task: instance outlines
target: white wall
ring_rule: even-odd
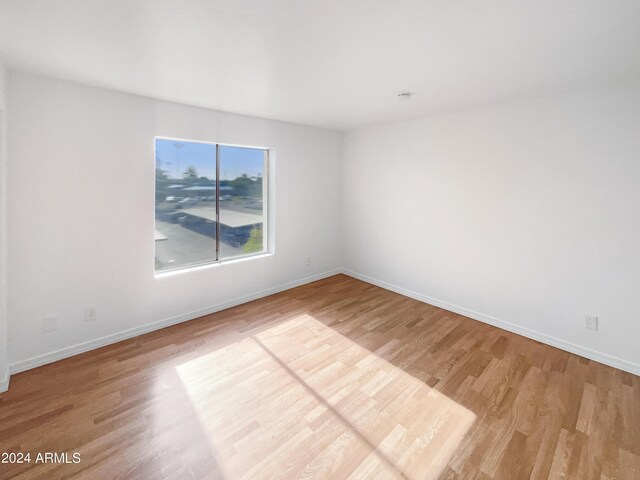
[[[640,89],[601,90],[521,102],[463,113],[387,125],[349,133],[344,146],[339,133],[185,106],[88,87],[12,71],[10,82],[8,136],[10,180],[7,188],[9,361],[14,372],[147,329],[145,325],[195,316],[232,302],[314,278],[342,267],[370,281],[632,371],[640,372],[640,294]],[[154,279],[153,249],[154,169],[153,137],[157,135],[272,147],[276,152],[276,255]],[[600,317],[599,332],[584,330],[583,317],[589,313]],[[59,316],[59,331],[43,333],[42,317]],[[85,306],[96,306],[99,320],[93,324],[82,321]]]
[[[429,301],[640,374],[640,123],[640,89],[628,88],[585,92],[388,125],[352,132],[345,137],[345,168],[343,181],[345,268],[378,283]],[[598,333],[583,329],[584,315],[597,315],[601,323]]]
[[[7,348],[8,347],[7,336],[6,293],[6,212],[5,205],[6,181],[6,105],[8,78],[8,72],[0,61],[0,393],[8,388],[9,374]]]
[[[75,346],[153,322],[197,315],[222,304],[340,268],[338,231],[342,133],[196,108],[118,93],[25,74],[12,71],[9,102],[11,120],[8,131],[11,180],[8,191],[9,275],[9,354],[13,372],[99,343]],[[267,146],[275,149],[275,236],[276,255],[154,279],[154,140],[155,135],[238,144]],[[51,315],[59,316],[59,331],[43,333],[42,318]],[[84,307],[96,305],[98,322],[83,322]],[[305,264],[308,256],[312,257],[312,266]]]

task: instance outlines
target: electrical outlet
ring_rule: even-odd
[[[85,310],[84,320],[88,322],[97,320],[96,319],[96,307],[86,307]]]
[[[596,316],[585,316],[584,323],[584,328],[596,331],[598,330],[598,317]]]
[[[56,331],[58,328],[58,317],[54,316],[50,316],[52,317],[47,317],[43,318],[43,331],[46,332]]]
[[[307,257],[306,261],[306,265],[308,266],[312,266],[310,265],[312,264],[311,257]]]

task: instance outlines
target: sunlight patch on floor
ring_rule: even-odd
[[[230,479],[325,478],[393,478],[424,479],[437,478],[475,420],[474,413],[308,315],[302,315],[205,355],[178,365],[176,369],[225,476]]]

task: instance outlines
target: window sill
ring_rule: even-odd
[[[157,272],[154,274],[155,279],[159,279],[187,273],[229,265],[259,259],[275,256],[273,252],[263,252],[258,254],[244,256],[240,257],[203,264],[168,270]]]

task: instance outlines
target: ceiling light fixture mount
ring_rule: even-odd
[[[403,91],[399,93],[398,93],[396,97],[399,100],[405,100],[403,101],[409,100],[411,99],[414,94],[415,96],[415,92],[407,91]]]

